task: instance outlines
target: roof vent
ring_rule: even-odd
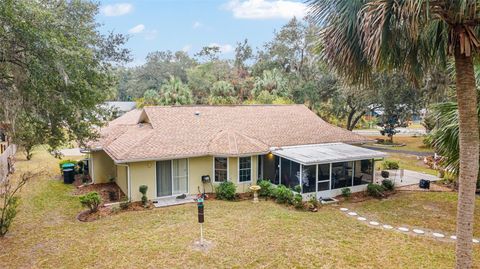
[[[197,116],[201,115],[200,114],[200,112],[199,111],[195,111],[194,115],[195,114]]]

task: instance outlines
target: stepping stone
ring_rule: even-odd
[[[366,218],[362,217],[361,217],[356,218],[360,221],[366,221]]]
[[[409,229],[404,227],[400,227],[397,229],[403,232],[408,232],[409,230]]]
[[[340,208],[340,210],[346,212],[344,211],[348,211],[348,208]]]
[[[356,216],[359,215],[355,212],[349,212],[348,215],[352,216]]]
[[[425,232],[423,230],[417,229],[413,229],[413,232],[417,234],[424,234]]]
[[[452,239],[455,240],[457,239],[457,236],[453,235],[449,237]]]
[[[480,241],[477,239],[472,239],[472,242],[475,243],[480,243]]]
[[[440,233],[432,233],[433,236],[439,238],[443,238],[446,236]]]
[[[369,224],[374,226],[378,226],[380,224],[378,222],[374,221],[370,221]]]
[[[383,225],[383,228],[388,229],[393,229],[393,226],[389,225]]]

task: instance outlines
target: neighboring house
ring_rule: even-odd
[[[140,185],[148,185],[148,198],[153,199],[184,194],[196,194],[200,191],[212,192],[215,185],[228,180],[237,184],[237,192],[249,192],[248,187],[260,179],[267,179],[276,184],[283,184],[289,187],[301,186],[304,196],[313,194],[319,197],[330,197],[340,194],[341,188],[350,187],[352,191],[364,190],[367,184],[373,181],[374,173],[374,158],[384,158],[384,153],[351,145],[366,142],[366,138],[338,127],[328,124],[303,105],[235,105],[231,106],[168,106],[146,107],[141,110],[134,110],[111,122],[102,130],[100,139],[89,144],[91,174],[94,183],[108,182],[113,178],[127,196],[136,202],[142,197],[138,190]],[[209,178],[211,182],[205,183],[201,180]]]
[[[14,171],[14,156],[16,152],[16,146],[11,143],[11,138],[7,134],[6,130],[9,125],[0,123],[0,183],[4,181],[6,177]]]
[[[105,105],[110,108],[114,110],[115,110],[116,114],[117,117],[121,116],[128,112],[133,110],[136,108],[136,104],[135,102],[121,101],[107,101],[109,102],[105,102]]]

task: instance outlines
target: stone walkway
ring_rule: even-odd
[[[340,211],[345,213],[347,216],[356,218],[359,221],[373,228],[376,228],[395,231],[406,234],[411,235],[423,236],[442,241],[449,242],[453,242],[457,239],[456,235],[447,235],[447,234],[429,230],[427,229],[412,228],[405,226],[401,226],[395,227],[391,225],[387,224],[383,224],[377,221],[369,220],[365,217],[359,216],[358,213],[351,211],[347,208],[340,208]],[[477,244],[480,243],[480,239],[473,238],[472,242]]]

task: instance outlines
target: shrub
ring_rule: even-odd
[[[293,202],[294,195],[292,190],[285,186],[280,184],[274,191],[274,197],[275,197],[277,202],[280,203],[287,203],[292,204]]]
[[[298,193],[294,195],[293,203],[295,208],[298,209],[302,209],[303,207],[303,198],[301,194]]]
[[[394,170],[399,169],[399,165],[398,161],[384,160],[383,164],[382,162],[383,169]]]
[[[382,171],[381,172],[381,176],[386,179],[387,178],[389,178],[389,171],[384,170]]]
[[[274,188],[271,182],[267,180],[259,180],[257,183],[257,185],[261,187],[261,188],[258,193],[259,193],[259,196],[263,197],[267,197],[271,196],[272,192],[273,192],[273,188]]]
[[[351,189],[347,187],[346,188],[342,188],[341,191],[342,196],[346,198],[349,198],[350,197],[352,193],[351,194]]]
[[[319,201],[316,197],[316,195],[312,195],[309,199],[308,202],[316,208],[320,205]]]
[[[139,187],[139,191],[142,195],[141,199],[143,206],[147,206],[148,198],[146,194],[147,194],[148,186],[146,185],[140,185]]]
[[[23,173],[14,187],[11,180],[7,177],[4,182],[0,186],[0,237],[4,237],[7,233],[13,221],[16,216],[20,198],[16,195],[25,184],[32,178],[37,175],[30,173]]]
[[[82,205],[89,208],[90,212],[94,212],[98,211],[98,208],[101,203],[101,199],[100,195],[96,192],[91,192],[89,193],[84,195],[79,198]]]
[[[394,189],[394,183],[393,181],[388,179],[384,179],[382,182],[382,186],[383,186],[385,190],[393,191]]]
[[[217,199],[224,200],[235,200],[236,186],[233,182],[228,181],[220,183],[215,189],[217,198]]]
[[[382,197],[384,196],[383,191],[384,193],[385,189],[382,185],[378,184],[370,183],[367,186],[367,191],[368,195],[375,197]]]
[[[295,192],[300,193],[301,193],[302,187],[301,189],[301,185],[296,185],[293,189]]]

